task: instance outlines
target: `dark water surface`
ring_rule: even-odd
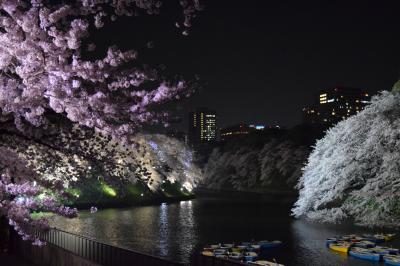
[[[207,244],[226,243],[254,240],[280,240],[284,242],[284,248],[270,252],[270,258],[276,258],[277,261],[286,265],[319,265],[323,266],[344,265],[381,265],[377,263],[362,261],[333,252],[325,247],[325,239],[332,236],[350,233],[370,233],[369,229],[348,225],[318,225],[290,218],[290,206],[251,200],[246,201],[227,199],[200,198],[194,200],[168,204],[120,209],[105,209],[93,214],[86,212],[81,212],[79,218],[70,219],[56,218],[55,223],[58,228],[71,232],[83,235],[113,245],[123,247],[189,264],[191,255]],[[397,240],[389,244],[400,248],[400,242]]]

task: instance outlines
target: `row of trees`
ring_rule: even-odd
[[[268,130],[262,134],[252,134],[248,136],[232,140],[219,147],[215,148],[211,153],[206,164],[204,166],[203,181],[205,186],[212,189],[224,190],[253,191],[264,192],[268,190],[294,190],[294,186],[301,175],[301,170],[310,152],[310,147],[321,133],[324,129],[318,127],[304,126],[300,126],[289,130]]]

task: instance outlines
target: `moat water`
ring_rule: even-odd
[[[294,219],[290,215],[290,206],[283,204],[250,200],[242,200],[207,198],[199,198],[192,200],[154,206],[146,206],[118,209],[105,209],[93,214],[86,211],[80,212],[80,217],[72,219],[56,218],[54,222],[57,228],[74,233],[87,236],[105,243],[130,249],[184,263],[189,265],[192,254],[200,251],[206,244],[227,243],[253,240],[280,240],[284,242],[284,246],[269,253],[270,260],[274,258],[280,263],[287,265],[318,265],[325,266],[348,265],[356,266],[361,265],[380,265],[360,260],[330,251],[325,245],[325,239],[332,236],[353,233],[370,233],[368,229],[351,225],[320,225]],[[393,241],[389,244],[400,248],[400,241]]]

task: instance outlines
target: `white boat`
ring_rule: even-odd
[[[233,252],[229,254],[228,257],[232,259],[239,259],[243,258],[243,257],[242,253],[237,252]]]

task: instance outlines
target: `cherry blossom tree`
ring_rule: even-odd
[[[28,163],[13,152],[8,149],[1,147],[0,150],[1,173],[0,186],[0,214],[5,214],[9,220],[9,222],[24,240],[31,240],[36,245],[44,245],[42,241],[29,231],[32,226],[42,230],[48,229],[48,223],[45,218],[33,219],[30,214],[35,211],[48,211],[68,217],[75,217],[78,210],[60,205],[58,200],[50,190],[57,190],[59,196],[67,197],[67,193],[64,194],[64,188],[58,179],[51,181],[38,178],[37,173],[28,167]]]
[[[0,121],[14,121],[15,127],[25,136],[32,137],[35,132],[53,130],[52,120],[55,114],[66,118],[72,122],[94,130],[100,134],[109,136],[117,141],[130,142],[130,137],[144,123],[164,122],[169,118],[167,113],[155,109],[161,104],[189,96],[193,89],[190,83],[183,80],[164,80],[155,69],[138,65],[137,61],[138,53],[133,50],[123,51],[114,46],[109,48],[103,58],[89,60],[84,58],[85,52],[96,50],[96,45],[90,42],[90,34],[108,22],[112,23],[120,16],[131,16],[143,13],[151,15],[160,13],[163,1],[153,0],[99,0],[48,1],[44,0],[5,0],[0,3]],[[31,220],[30,213],[36,210],[50,211],[67,216],[76,216],[76,210],[63,207],[60,203],[60,198],[69,196],[65,191],[65,183],[56,178],[52,179],[43,178],[37,170],[40,165],[39,161],[27,161],[12,149],[0,146],[0,212],[8,217],[12,226],[26,239],[30,239],[36,244],[43,244],[40,240],[29,234],[24,226],[31,224],[43,229],[47,227],[46,219]],[[181,29],[184,35],[188,34],[192,19],[201,8],[198,0],[179,0],[183,13],[183,22],[176,22],[175,26]],[[56,196],[49,195],[50,189]],[[79,172],[79,166],[75,170]]]
[[[373,98],[371,104],[358,114],[340,122],[329,130],[323,138],[317,142],[308,160],[298,184],[300,195],[293,209],[293,214],[297,217],[302,217],[319,222],[339,222],[347,219],[351,219],[360,224],[368,226],[400,226],[400,178],[400,96],[399,92],[394,90],[393,92],[383,92]]]
[[[48,124],[45,114],[50,111],[64,115],[72,121],[120,139],[130,135],[144,122],[151,123],[168,118],[166,113],[154,111],[154,107],[162,103],[189,95],[191,86],[183,80],[160,80],[156,70],[143,67],[127,67],[128,63],[134,62],[137,58],[137,52],[133,50],[123,51],[114,46],[109,48],[104,58],[91,61],[82,59],[82,54],[87,50],[94,50],[96,45],[87,42],[90,32],[103,26],[107,20],[115,20],[119,16],[140,14],[141,9],[149,14],[157,14],[160,10],[162,2],[153,0],[99,1],[79,0],[65,2],[69,4],[50,4],[59,1],[46,1],[42,0],[22,1],[7,0],[1,2],[0,27],[2,31],[0,38],[1,47],[0,52],[0,106],[2,118],[12,116],[17,127],[23,131],[25,121],[37,127]],[[186,34],[192,18],[200,7],[197,0],[184,0],[180,2],[184,11],[183,33]]]

